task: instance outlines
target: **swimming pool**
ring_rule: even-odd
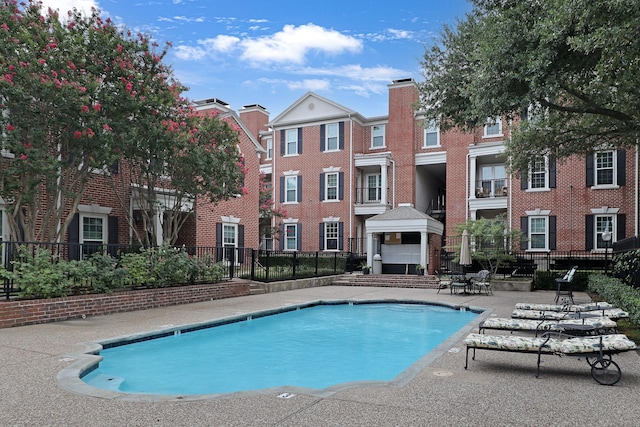
[[[93,387],[122,393],[170,395],[202,395],[287,387],[307,389],[325,389],[346,384],[365,381],[387,382],[393,380],[445,340],[477,317],[478,313],[449,307],[413,302],[350,301],[314,303],[302,306],[250,314],[205,325],[197,325],[137,338],[132,345],[129,340],[107,343],[99,354],[104,358],[97,367],[81,377],[83,381]]]

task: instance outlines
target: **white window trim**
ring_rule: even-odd
[[[285,175],[284,186],[284,199],[282,204],[298,204],[298,175]],[[295,178],[295,193],[294,200],[292,201],[288,201],[288,193],[287,182],[289,178]]]
[[[299,149],[298,132],[298,128],[294,128],[296,129],[289,129],[285,130],[285,153],[283,157],[289,157],[298,156],[299,154]],[[289,146],[289,141],[288,139],[289,131],[295,131],[296,138],[295,139],[295,153],[290,153],[288,152]]]
[[[325,172],[324,179],[325,180],[324,185],[325,189],[324,193],[324,198],[323,202],[333,203],[340,202],[339,196],[340,176],[339,172],[335,171],[331,171],[329,172]],[[336,199],[328,199],[329,191],[329,183],[328,183],[330,175],[336,175],[336,187],[335,185],[336,193]]]
[[[616,240],[617,222],[617,214],[610,212],[607,213],[600,213],[594,215],[593,227],[594,227],[593,233],[594,237],[593,248],[592,252],[599,253],[604,253],[606,248],[598,247],[598,236],[603,233],[597,231],[597,217],[606,217],[611,219],[609,225],[610,227],[611,239],[608,245],[609,250]]]
[[[298,229],[297,225],[299,221],[298,219],[290,218],[286,218],[282,220],[283,224],[283,232],[284,236],[282,237],[286,240],[284,240],[284,249],[282,250],[289,252],[294,252],[298,251],[297,246],[298,233]],[[295,243],[296,249],[287,249],[287,240],[288,238],[286,233],[287,227],[288,226],[294,226],[296,235],[295,236]]]
[[[618,171],[617,162],[617,151],[613,149],[609,150],[603,150],[596,152],[593,156],[593,182],[596,183],[590,189],[616,189],[620,188],[617,182],[617,175]],[[597,174],[598,170],[597,165],[597,160],[598,154],[604,153],[607,152],[611,152],[613,156],[612,162],[613,164],[613,172],[613,184],[596,184],[597,178]]]
[[[483,128],[483,138],[490,138],[501,137],[503,136],[503,132],[502,121],[500,117],[497,117],[493,118],[487,118],[487,122],[485,124]],[[499,127],[498,133],[494,134],[487,134],[487,131],[488,125],[496,124],[497,123]]]
[[[323,222],[324,222],[324,243],[323,241],[324,252],[338,252],[340,244],[339,239],[339,221],[337,220],[327,221],[326,217]],[[337,233],[335,238],[336,242],[336,249],[327,249],[328,247],[328,228],[327,228],[329,224],[335,224],[337,228],[336,229],[336,233]]]
[[[424,128],[423,137],[423,148],[430,148],[439,147],[441,146],[441,142],[440,138],[441,134],[439,127],[436,123],[433,127],[426,127]],[[427,142],[427,135],[428,131],[434,129],[436,129],[435,130],[437,141],[435,145],[428,145]]]
[[[528,179],[526,192],[547,192],[551,190],[549,185],[550,175],[549,164],[549,160],[548,156],[544,156],[545,164],[545,183],[544,187],[536,188],[532,188],[532,181],[533,171],[530,165],[527,178]]]
[[[340,151],[340,139],[339,122],[332,122],[334,123],[329,123],[325,125],[325,133],[324,148],[324,152],[336,152]],[[335,139],[336,137],[336,148],[332,149],[329,148],[329,126],[335,126],[336,134]]]
[[[374,150],[386,148],[386,124],[374,124],[372,125],[371,126],[371,134],[370,149]],[[374,146],[374,132],[373,130],[375,126],[383,127],[382,128],[382,145],[378,146]]]
[[[267,138],[266,139],[266,146],[267,146],[265,155],[265,159],[268,160],[272,160],[273,156],[273,138],[271,137]],[[268,146],[271,145],[271,147]]]
[[[551,210],[543,210],[538,208],[538,209],[527,211],[525,212],[528,217],[527,246],[527,251],[532,252],[549,252],[549,217],[551,213]],[[531,218],[545,218],[545,248],[531,248]]]

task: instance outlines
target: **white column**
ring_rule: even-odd
[[[385,205],[387,204],[388,196],[387,192],[388,182],[388,175],[387,168],[386,164],[380,166],[381,172],[381,202],[384,206]]]
[[[469,178],[470,182],[469,185],[470,191],[469,198],[476,198],[476,184],[477,178],[476,180],[477,168],[477,157],[471,155],[470,160],[469,169]]]
[[[373,237],[373,233],[369,231],[366,232],[367,238],[367,265],[372,266],[373,264],[374,248],[373,241],[374,243]]]
[[[425,274],[427,270],[428,260],[428,236],[426,231],[421,231],[421,235],[420,262],[425,268],[425,269],[422,274]]]

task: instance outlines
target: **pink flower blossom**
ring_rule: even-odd
[[[7,24],[6,23],[2,23],[0,26],[0,28],[1,28],[6,31],[9,31],[9,28]]]
[[[104,124],[103,126],[103,130],[109,132],[113,131],[112,130],[112,129],[108,124]]]
[[[21,154],[20,156],[20,160],[26,160],[27,158],[28,157],[24,154]]]
[[[98,112],[101,111],[101,105],[98,103],[94,104],[93,107],[94,111]]]
[[[42,66],[43,65],[46,63],[45,59],[39,59],[38,63],[39,62]]]
[[[81,138],[82,136],[82,132],[78,131],[75,131],[73,135],[74,138],[77,139]]]
[[[84,113],[88,113],[89,111],[89,107],[85,105],[84,105],[81,107],[81,111]]]
[[[121,53],[123,50],[123,48],[121,44],[118,44],[117,47],[117,51]]]
[[[244,195],[248,195],[249,193],[248,189],[246,187],[242,187],[242,192]]]
[[[10,124],[9,123],[6,127],[7,132],[8,131],[12,131],[15,130],[14,126]]]

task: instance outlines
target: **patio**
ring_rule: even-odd
[[[612,388],[598,385],[584,366],[584,361],[553,356],[545,357],[540,378],[535,378],[535,362],[529,354],[486,352],[465,372],[464,367],[465,352],[462,341],[467,332],[478,330],[476,322],[431,353],[425,366],[416,370],[415,377],[401,386],[371,386],[365,384],[325,396],[299,394],[287,399],[278,397],[286,388],[261,392],[239,393],[211,400],[188,400],[176,402],[104,399],[76,394],[59,387],[56,377],[60,371],[71,363],[70,355],[85,350],[84,343],[153,330],[163,327],[201,322],[211,319],[309,301],[343,299],[414,299],[482,307],[492,312],[486,314],[508,317],[517,302],[551,303],[556,295],[554,291],[519,292],[511,291],[495,291],[493,296],[477,295],[461,298],[431,289],[410,289],[338,286],[326,286],[109,315],[70,321],[5,329],[0,330],[0,352],[2,359],[0,370],[0,425],[95,426],[147,425],[164,426],[259,426],[268,425],[289,426],[362,425],[372,426],[473,424],[478,425],[590,425],[600,422],[610,425],[633,426],[640,417],[637,395],[640,390],[640,366],[638,353],[630,352],[615,357],[623,372],[621,382]],[[589,301],[585,294],[575,293],[576,303]]]

